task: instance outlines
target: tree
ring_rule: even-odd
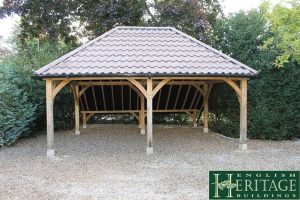
[[[274,64],[278,67],[283,67],[285,63],[286,63],[293,59],[300,64],[300,2],[295,0],[291,1],[286,1],[284,5],[283,3],[275,5],[272,9],[270,3],[266,2],[261,6],[264,10],[266,16],[269,20],[272,32],[275,33],[272,37],[268,38],[265,43],[265,47],[267,48],[272,45],[276,45],[282,51],[277,57]]]
[[[30,123],[25,123],[26,127],[24,127],[27,131],[23,132],[21,136],[33,134],[44,129],[45,127],[45,86],[43,81],[34,79],[32,77],[32,71],[37,69],[45,65],[51,61],[68,52],[74,47],[67,45],[62,41],[57,42],[47,41],[41,41],[38,39],[27,40],[25,44],[21,44],[16,35],[15,37],[11,39],[11,44],[13,47],[13,53],[4,59],[0,64],[0,80],[8,84],[9,88],[14,88],[11,90],[16,90],[16,94],[11,94],[12,96],[7,96],[7,98],[19,98],[22,104],[26,105],[26,101],[29,105],[33,105],[33,110],[34,114],[31,116]],[[73,109],[74,109],[72,95],[66,87],[56,98],[54,110],[55,109],[56,128],[72,128]],[[3,113],[6,113],[5,109],[10,109],[9,106],[14,105],[13,102],[3,107]],[[0,121],[1,126],[5,126],[6,121]],[[8,95],[7,90],[3,90],[3,94],[4,96]],[[15,107],[18,108],[18,103],[17,101]],[[18,34],[18,28],[14,33]],[[3,102],[8,99],[3,98]],[[23,100],[22,96],[26,96]]]
[[[208,42],[207,32],[215,22],[218,16],[222,15],[221,7],[218,0],[206,0],[202,1],[198,0],[187,0],[189,1],[181,0],[163,0],[159,1],[155,0],[153,4],[149,4],[148,7],[147,12],[150,17],[148,21],[149,24],[161,26],[170,26],[175,27],[181,30],[186,33],[195,37],[200,40]],[[151,13],[151,10],[154,10],[154,14]]]
[[[277,34],[272,31],[273,30],[269,25],[268,20],[263,10],[253,10],[249,12],[240,12],[218,21],[213,28],[214,37],[213,43],[216,48],[220,49],[225,53],[255,69],[260,71],[260,75],[255,79],[249,81],[248,98],[248,134],[249,138],[279,139],[290,139],[294,137],[299,137],[300,123],[300,116],[298,111],[300,108],[300,95],[298,91],[300,90],[300,74],[299,65],[294,61],[288,62],[284,68],[275,68],[273,64],[277,57],[283,51],[274,45],[264,48],[263,47],[267,39]],[[213,90],[210,99],[211,122],[212,128],[226,135],[237,137],[239,136],[239,104],[233,90],[228,85],[216,85]]]
[[[20,37],[23,41],[27,39],[38,38],[45,40],[51,40],[58,41],[62,39],[67,43],[72,42],[76,42],[78,36],[87,36],[96,37],[117,25],[126,25],[130,26],[142,24],[145,7],[145,0],[121,0],[123,1],[114,0],[108,1],[104,0],[98,1],[90,0],[86,1],[78,0],[58,0],[50,1],[28,0],[21,1],[4,0],[3,5],[0,9],[0,18],[14,14],[20,15],[21,19],[21,32]],[[83,35],[76,29],[83,29]]]
[[[90,0],[85,1],[79,0],[58,0],[50,1],[28,0],[4,0],[3,5],[0,9],[0,19],[8,15],[17,14],[21,16],[21,30],[20,38],[23,40],[35,38],[55,40],[57,41],[62,39],[66,42],[76,42],[76,37],[87,36],[93,38],[109,30],[117,25],[134,26],[144,25],[167,26],[173,26],[199,39],[208,41],[207,32],[215,22],[218,15],[222,14],[221,7],[218,0],[166,0],[154,1],[154,3],[150,3],[146,0],[109,0],[111,1],[103,0],[98,1]]]
[[[146,3],[145,5],[145,0],[121,0],[123,1],[115,0],[106,1],[108,0],[95,1],[93,0],[84,1],[79,0],[75,1],[77,6],[75,14],[86,31],[86,35],[94,37],[99,35],[109,30],[117,25],[134,26],[143,25],[143,19]]]
[[[19,36],[24,43],[28,39],[37,38],[45,40],[49,40],[56,41],[62,39],[66,42],[76,42],[76,38],[72,34],[72,28],[73,17],[72,12],[74,5],[72,0],[56,0],[50,1],[28,0],[4,0],[3,5],[0,9],[0,18],[2,18],[14,14],[20,15],[21,19],[20,28],[21,26],[21,32]]]
[[[4,45],[3,44],[5,43],[4,40],[2,36],[0,36],[0,63],[1,61],[2,60],[11,53],[9,49]]]
[[[9,145],[16,141],[17,139],[29,130],[30,124],[33,120],[34,112],[35,108],[33,104],[28,101],[26,94],[24,95],[23,91],[11,84],[7,83],[4,79],[0,77],[0,97],[1,95],[0,102],[0,146],[5,145]]]

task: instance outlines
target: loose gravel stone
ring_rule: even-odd
[[[170,126],[166,127],[160,126],[154,127],[154,155],[146,156],[146,135],[141,135],[137,125],[91,125],[86,129],[81,129],[81,136],[77,136],[71,131],[62,131],[55,133],[55,141],[57,156],[53,159],[46,158],[46,134],[33,138],[19,140],[13,147],[5,147],[0,149],[0,199],[28,199],[32,200],[53,199],[153,199],[208,199],[208,170],[300,170],[300,143],[296,141],[272,141],[252,140],[248,141],[248,151],[242,152],[238,150],[238,140],[224,137],[212,132],[208,133],[203,133],[201,128]]]

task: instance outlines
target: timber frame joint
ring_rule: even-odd
[[[58,83],[53,90],[52,94],[52,98],[54,101],[54,99],[61,89],[68,84],[71,80],[70,80],[66,79],[68,80],[63,80]],[[52,81],[53,86],[54,86],[54,82]]]

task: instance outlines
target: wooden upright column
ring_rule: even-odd
[[[193,128],[197,128],[197,120],[196,116],[197,112],[195,111],[192,112]]]
[[[240,142],[239,146],[240,150],[247,150],[247,142],[246,144],[247,136],[247,81],[246,79],[242,79],[240,83],[241,96],[240,97]]]
[[[152,94],[153,86],[152,79],[147,79],[147,147],[146,151],[148,155],[153,154],[153,136],[152,138],[153,133],[153,129],[152,114],[152,102],[153,92]]]
[[[47,156],[49,157],[53,157],[55,156],[54,139],[54,125],[53,108],[54,100],[53,98],[54,84],[52,80],[46,80],[46,104],[47,122]]]
[[[74,100],[75,106],[75,133],[76,135],[80,135],[80,120],[79,105],[79,86],[77,85],[75,85],[75,96]]]
[[[204,133],[208,133],[208,111],[209,107],[208,102],[209,94],[208,89],[208,85],[206,84],[204,84],[204,92],[203,90],[204,94],[204,127],[203,131]]]
[[[140,122],[141,134],[145,134],[145,99],[144,95],[141,95],[141,107],[139,117],[140,118]]]

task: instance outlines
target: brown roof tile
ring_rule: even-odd
[[[180,76],[186,75],[213,76],[244,76],[248,77],[255,76],[258,72],[251,68],[199,41],[174,28],[168,27],[116,27],[82,46],[61,57],[36,71],[35,75],[39,77],[44,77],[91,76],[127,76],[132,75],[137,76],[163,76],[167,75]]]

